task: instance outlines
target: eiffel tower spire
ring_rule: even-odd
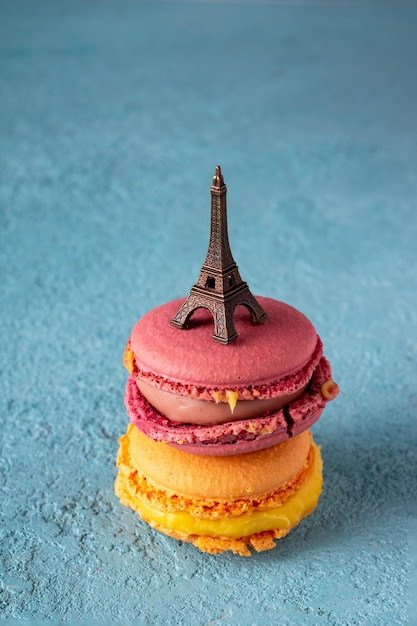
[[[214,320],[214,330],[213,339],[224,344],[230,343],[238,336],[234,323],[234,311],[237,305],[243,305],[249,310],[253,323],[257,324],[267,320],[267,315],[251,293],[247,284],[241,278],[230,248],[227,225],[226,188],[220,166],[216,166],[211,189],[211,221],[209,245],[205,261],[200,271],[200,275],[196,284],[192,287],[189,295],[170,323],[179,328],[187,328],[189,319],[197,308],[206,308],[212,313]]]

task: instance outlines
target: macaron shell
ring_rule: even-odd
[[[231,500],[239,498],[255,498],[262,494],[266,494],[279,488],[295,477],[305,465],[311,444],[311,434],[308,430],[296,438],[265,449],[240,456],[216,457],[207,457],[190,454],[151,440],[134,427],[130,425],[127,442],[132,465],[143,473],[155,486],[179,495],[202,498]]]
[[[170,322],[185,299],[174,300],[152,310],[138,321],[132,332],[130,341],[137,368],[145,373],[147,381],[152,384],[152,375],[168,380],[173,384],[209,387],[223,389],[265,384],[291,376],[307,365],[317,351],[318,339],[314,326],[302,313],[285,303],[268,298],[256,297],[269,316],[261,325],[252,325],[249,313],[245,307],[240,306],[235,309],[235,324],[239,338],[226,346],[212,340],[213,320],[210,313],[204,309],[198,309],[192,316],[189,329],[183,330],[172,326]]]

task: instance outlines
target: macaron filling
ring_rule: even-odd
[[[218,455],[238,454],[268,447],[298,434],[310,427],[320,416],[329,398],[324,397],[321,390],[324,383],[331,379],[331,368],[327,360],[322,357],[312,376],[311,381],[300,396],[278,411],[263,414],[254,418],[232,420],[224,423],[207,425],[181,424],[170,419],[157,410],[145,397],[137,387],[135,375],[130,375],[127,384],[125,398],[126,409],[131,421],[139,430],[152,439],[195,454]]]
[[[285,394],[269,399],[238,400],[226,402],[222,401],[217,402],[198,399],[177,395],[158,389],[139,379],[136,379],[137,386],[142,394],[155,409],[163,415],[168,416],[171,421],[183,424],[208,425],[225,423],[225,422],[256,418],[261,415],[271,414],[276,412],[302,395],[306,388],[306,385],[291,394]],[[234,392],[230,392],[227,396],[231,397]]]

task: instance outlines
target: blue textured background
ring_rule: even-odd
[[[319,5],[140,3],[126,0],[39,2],[2,0],[0,7],[1,429],[1,551],[0,615],[8,620],[133,624],[237,625],[368,625],[416,623],[415,608],[408,604],[416,578],[417,244],[417,68],[416,8],[410,5]],[[325,488],[318,509],[272,551],[245,559],[228,554],[214,558],[152,531],[119,503],[113,493],[117,440],[128,425],[122,402],[126,375],[120,363],[124,344],[136,319],[158,303],[186,294],[196,279],[207,248],[209,225],[209,188],[215,164],[221,163],[228,187],[229,231],[234,257],[253,292],[286,300],[307,314],[318,329],[342,391],[313,428],[325,460]]]

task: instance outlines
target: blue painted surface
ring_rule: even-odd
[[[0,615],[11,623],[51,621],[71,623],[245,625],[367,625],[416,623],[415,607],[409,604],[416,578],[417,242],[417,48],[414,6],[308,6],[70,1],[34,3],[5,1],[0,6],[1,430],[1,556]],[[152,531],[119,503],[113,493],[117,440],[128,425],[122,401],[126,375],[120,364],[125,342],[136,319],[155,305],[187,293],[205,257],[209,225],[209,187],[215,164],[221,163],[229,191],[229,232],[234,257],[253,292],[285,300],[306,313],[318,329],[342,391],[313,429],[325,460],[325,486],[318,509],[272,551],[245,559],[229,555],[212,557]]]

